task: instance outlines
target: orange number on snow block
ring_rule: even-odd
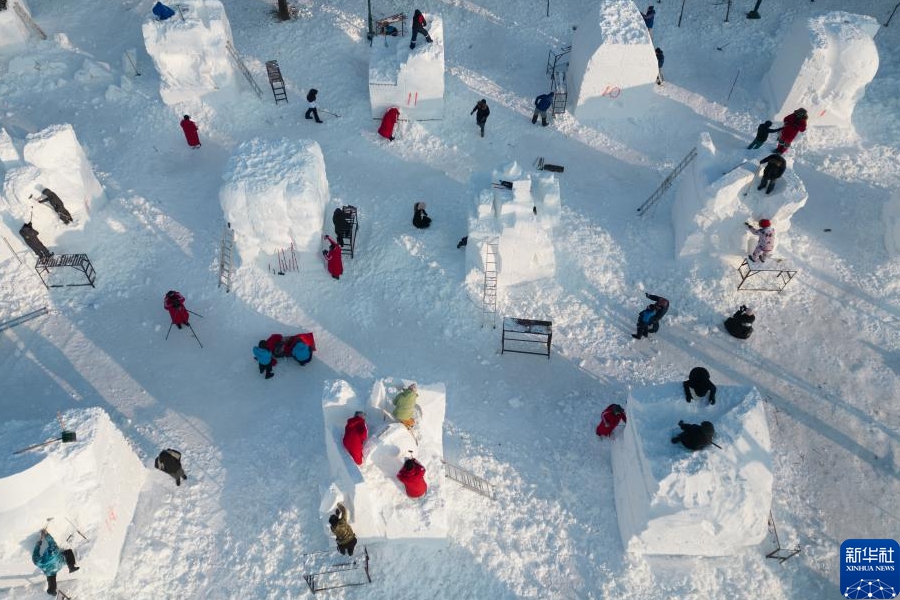
[[[608,96],[611,98],[617,98],[621,93],[621,88],[614,86],[606,86],[605,90],[602,92],[601,96]]]

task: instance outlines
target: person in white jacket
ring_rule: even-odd
[[[753,227],[750,223],[746,223],[749,230],[754,234],[758,236],[758,243],[752,254],[748,255],[749,260],[753,262],[764,262],[770,253],[774,250],[775,240],[775,230],[771,225],[771,221],[767,219],[760,219],[758,228]]]

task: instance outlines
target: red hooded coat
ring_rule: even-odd
[[[329,250],[325,254],[328,272],[334,277],[337,278],[343,273],[342,256],[341,247],[329,236],[325,236],[331,245]]]
[[[613,404],[608,406],[601,414],[601,420],[596,429],[597,436],[609,437],[620,422],[627,422],[627,418],[623,410],[620,414],[616,414],[615,409],[617,405]]]
[[[799,132],[806,132],[807,119],[801,119],[794,112],[783,119],[784,125],[778,139],[788,145],[795,139]]]
[[[427,491],[427,485],[424,478],[425,473],[425,469],[416,459],[409,459],[411,462],[411,468],[407,469],[405,463],[403,468],[398,472],[397,477],[404,485],[408,496],[412,498],[417,498],[423,496]]]
[[[399,111],[396,107],[392,107],[387,110],[382,119],[378,132],[381,136],[389,140],[393,140],[393,131],[399,116]]]
[[[189,314],[184,304],[185,298],[179,293],[175,292],[174,296],[166,295],[164,299],[164,307],[169,313],[173,325],[182,325],[189,322]]]
[[[189,146],[194,147],[201,145],[199,138],[197,125],[187,117],[185,117],[180,124],[183,130],[187,142]]]
[[[365,419],[360,416],[355,416],[347,420],[343,441],[344,446],[357,465],[362,465],[363,461],[363,447],[368,435],[367,427]]]

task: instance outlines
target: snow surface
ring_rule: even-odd
[[[774,112],[773,121],[791,113],[799,107],[805,107],[810,115],[808,126],[833,126],[850,127],[853,110],[877,72],[879,63],[878,50],[873,39],[880,25],[873,17],[842,12],[831,12],[811,18],[797,19],[781,40],[782,48],[763,80],[763,89]]]
[[[0,243],[0,320],[47,305],[52,313],[1,333],[1,406],[5,420],[49,424],[57,410],[103,407],[147,468],[166,446],[183,450],[189,479],[177,488],[167,475],[153,471],[141,490],[113,582],[81,570],[61,588],[76,598],[308,598],[305,554],[321,552],[339,562],[320,510],[329,468],[321,414],[324,383],[343,379],[361,394],[376,380],[393,375],[446,385],[443,456],[496,486],[497,502],[445,481],[447,542],[382,541],[368,545],[372,585],[329,592],[333,598],[837,598],[839,546],[843,539],[898,536],[900,353],[900,264],[884,247],[895,240],[884,217],[899,195],[900,32],[887,26],[874,38],[880,65],[851,116],[852,128],[809,128],[787,154],[810,200],[790,218],[789,247],[780,241],[774,257],[790,261],[799,274],[781,294],[737,292],[736,264],[701,254],[677,261],[669,192],[656,210],[637,218],[635,210],[706,131],[719,155],[734,153],[739,163],[758,123],[774,115],[760,96],[760,83],[781,49],[780,34],[792,22],[847,8],[845,0],[763,4],[761,20],[748,20],[716,3],[687,3],[680,28],[676,7],[660,3],[652,40],[666,52],[666,84],[649,88],[650,109],[633,118],[584,123],[567,112],[545,128],[529,123],[535,95],[547,89],[547,49],[562,49],[597,14],[572,0],[551,2],[549,16],[532,4],[490,0],[441,4],[446,68],[443,121],[401,121],[393,144],[376,135],[367,88],[370,51],[362,2],[313,3],[310,18],[278,23],[269,4],[239,0],[226,4],[236,48],[259,83],[265,83],[264,60],[278,59],[291,102],[257,101],[245,84],[185,100],[200,127],[203,148],[189,150],[178,124],[182,113],[160,99],[163,80],[142,48],[151,3],[32,1],[29,9],[50,38],[0,47],[0,122],[21,157],[29,135],[69,123],[108,199],[82,230],[66,230],[66,246],[90,253],[99,287],[45,289],[32,270]],[[764,557],[774,546],[771,536],[726,558],[655,556],[626,551],[619,534],[610,441],[593,434],[599,414],[610,402],[626,403],[630,386],[675,384],[702,363],[719,386],[754,386],[764,398],[772,445],[772,510],[783,546],[803,549],[783,565]],[[219,242],[225,222],[219,196],[236,148],[251,140],[316,141],[324,158],[331,201],[360,207],[359,246],[338,282],[319,263],[296,274],[267,275],[259,263],[240,257],[229,294],[216,287]],[[517,285],[498,296],[500,315],[554,320],[552,359],[499,353],[499,334],[481,314],[480,294],[456,241],[467,232],[470,209],[501,164],[531,165],[537,156],[560,165],[560,225],[552,238],[555,275]],[[279,364],[268,382],[259,375],[249,350],[265,334],[314,329],[319,349],[310,365]],[[646,292],[665,294],[673,303],[659,333],[638,343],[629,338]],[[188,330],[170,332],[161,297],[172,287],[185,293],[201,348]],[[724,334],[721,322],[742,303],[753,304],[758,318],[754,337],[742,342]],[[851,10],[884,22],[895,4],[887,0],[857,0]],[[435,222],[426,232],[412,229],[410,207],[424,199]],[[305,89],[318,88],[322,125],[303,120]],[[468,111],[483,96],[492,110],[483,139]],[[35,586],[0,590],[1,598],[46,597],[34,570]],[[257,158],[280,166],[283,146],[272,142]],[[136,47],[140,76],[134,75],[123,54]],[[771,152],[772,143],[745,158],[756,160]]]

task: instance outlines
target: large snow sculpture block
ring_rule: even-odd
[[[574,34],[567,78],[573,97],[574,114],[581,120],[596,120],[603,117],[625,118],[639,115],[647,109],[653,97],[658,68],[653,43],[636,4],[631,0],[601,0],[598,10],[587,11]]]
[[[723,159],[719,157],[708,133],[703,132],[697,146],[697,156],[682,173],[677,180],[672,212],[676,256],[730,256],[747,254],[745,239],[749,235],[744,223],[748,218],[757,221],[763,217],[773,221],[779,246],[788,242],[785,234],[789,231],[792,215],[805,205],[808,196],[804,185],[792,168],[793,160],[787,157],[788,167],[771,194],[756,189],[762,169],[756,161],[743,163],[736,167],[728,162],[735,159]]]
[[[30,11],[26,3],[22,0],[13,0],[8,2],[7,10],[0,11],[0,49],[26,44],[32,34],[27,27],[12,8],[14,2],[22,7],[26,14],[30,15]]]
[[[165,103],[172,106],[182,103],[195,103],[205,96],[215,93],[224,93],[232,97],[240,92],[237,77],[226,47],[232,40],[231,28],[222,3],[218,0],[184,0],[179,3],[184,20],[175,17],[161,22],[149,14],[142,27],[145,46],[160,76],[160,95]]]
[[[301,259],[308,262],[321,260],[322,228],[325,221],[325,210],[330,198],[323,154],[317,142],[306,140],[267,140],[256,138],[239,145],[234,151],[225,170],[225,183],[220,192],[220,202],[227,220],[234,229],[237,250],[243,260],[255,260],[260,254],[269,255],[293,244]]]
[[[32,423],[8,422],[3,425],[0,442],[0,512],[0,587],[32,584],[45,578],[31,562],[31,553],[39,537],[39,530],[49,522],[48,530],[61,546],[74,548],[82,568],[75,577],[83,579],[113,580],[117,572],[120,554],[147,471],[126,440],[101,408],[70,410],[63,417],[67,429],[76,431],[78,441],[70,443],[55,442],[42,448],[17,455],[10,454],[15,450],[35,442],[60,436],[60,426],[55,420],[42,429]],[[64,568],[57,577],[62,581],[73,577]],[[85,535],[86,540],[76,531],[76,527]]]
[[[352,528],[362,544],[386,540],[445,540],[448,532],[444,491],[442,432],[445,409],[446,393],[443,384],[418,385],[418,406],[421,412],[414,433],[385,413],[397,392],[411,382],[396,379],[376,380],[367,403],[363,404],[345,381],[326,383],[323,403],[326,431],[326,452],[333,481],[320,506],[324,521],[340,500],[350,509]],[[365,445],[363,466],[356,466],[342,444],[345,423],[358,410],[366,411],[370,438]],[[406,457],[413,455],[425,466],[428,491],[422,498],[412,499],[407,497],[403,485],[396,477]]]
[[[429,45],[421,35],[417,37],[415,49],[409,50],[409,38],[382,36],[375,39],[370,50],[369,86],[372,117],[380,120],[389,107],[399,107],[402,118],[413,120],[428,120],[443,119],[444,105],[444,43],[442,19],[438,14],[427,14],[428,29],[433,41]]]
[[[624,546],[631,552],[658,555],[726,556],[736,553],[740,548],[759,544],[767,534],[767,521],[772,499],[773,478],[770,437],[762,398],[754,387],[718,387],[716,404],[708,407],[705,402],[685,403],[680,382],[632,391],[626,407],[628,422],[622,433],[613,443],[611,453],[614,478],[616,510]],[[714,424],[717,434],[714,441],[720,446],[692,452],[679,444],[672,444],[670,438],[679,432],[678,420],[697,424],[706,419]]]
[[[809,126],[833,126],[850,127],[854,107],[863,95],[866,86],[875,76],[880,61],[874,39],[880,25],[873,17],[842,12],[830,12],[825,14],[795,21],[782,38],[776,58],[763,80],[763,89],[776,118],[780,118],[800,107],[806,108],[809,114]]]

